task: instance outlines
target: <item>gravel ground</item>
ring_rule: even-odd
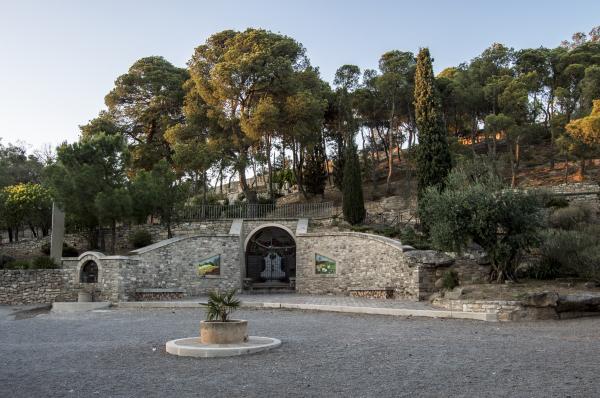
[[[276,350],[242,357],[207,359],[174,357],[164,351],[166,340],[196,335],[201,312],[194,310],[114,310],[81,314],[57,315],[35,310],[15,318],[0,310],[0,397],[188,397],[405,397],[594,397],[600,395],[600,384],[598,359],[600,352],[600,318],[530,323],[489,323],[461,320],[445,320],[274,310],[239,311],[237,317],[250,320],[250,334],[281,338],[284,344]]]

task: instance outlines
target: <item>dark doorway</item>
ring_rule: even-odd
[[[295,278],[296,274],[296,247],[294,239],[288,232],[281,228],[275,227],[265,227],[252,235],[246,247],[246,278],[251,279],[253,283],[257,284],[262,283],[274,283],[289,284],[291,278]]]
[[[80,283],[98,283],[98,267],[95,262],[90,260],[85,263],[82,267],[80,273]]]

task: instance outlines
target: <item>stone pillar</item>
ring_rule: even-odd
[[[58,206],[55,202],[53,202],[52,211],[52,218],[51,241],[51,247],[50,256],[57,264],[61,264],[63,241],[64,241],[65,221],[65,214]]]

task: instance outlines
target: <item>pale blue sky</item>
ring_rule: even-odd
[[[140,0],[54,1],[0,0],[0,135],[3,143],[23,140],[36,148],[46,143],[55,145],[65,140],[72,142],[78,138],[78,125],[85,123],[102,109],[104,96],[111,88],[116,77],[125,72],[134,61],[144,56],[161,55],[176,65],[184,67],[194,48],[215,32],[231,28],[241,30],[247,27],[260,27],[291,36],[304,45],[313,65],[320,67],[323,77],[330,82],[337,67],[346,63],[358,64],[362,69],[375,67],[382,52],[393,49],[416,51],[422,46],[429,46],[434,57],[436,71],[471,59],[492,43],[499,42],[517,48],[557,45],[576,31],[588,32],[593,26],[600,24],[600,1],[507,0],[501,1],[353,1],[349,0],[331,1],[267,1],[144,1]]]

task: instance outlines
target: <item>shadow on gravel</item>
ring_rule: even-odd
[[[10,315],[14,317],[13,320],[18,320],[29,319],[41,314],[45,314],[49,313],[51,309],[51,305],[49,303],[48,305],[38,306],[21,310],[18,310],[10,314]]]

